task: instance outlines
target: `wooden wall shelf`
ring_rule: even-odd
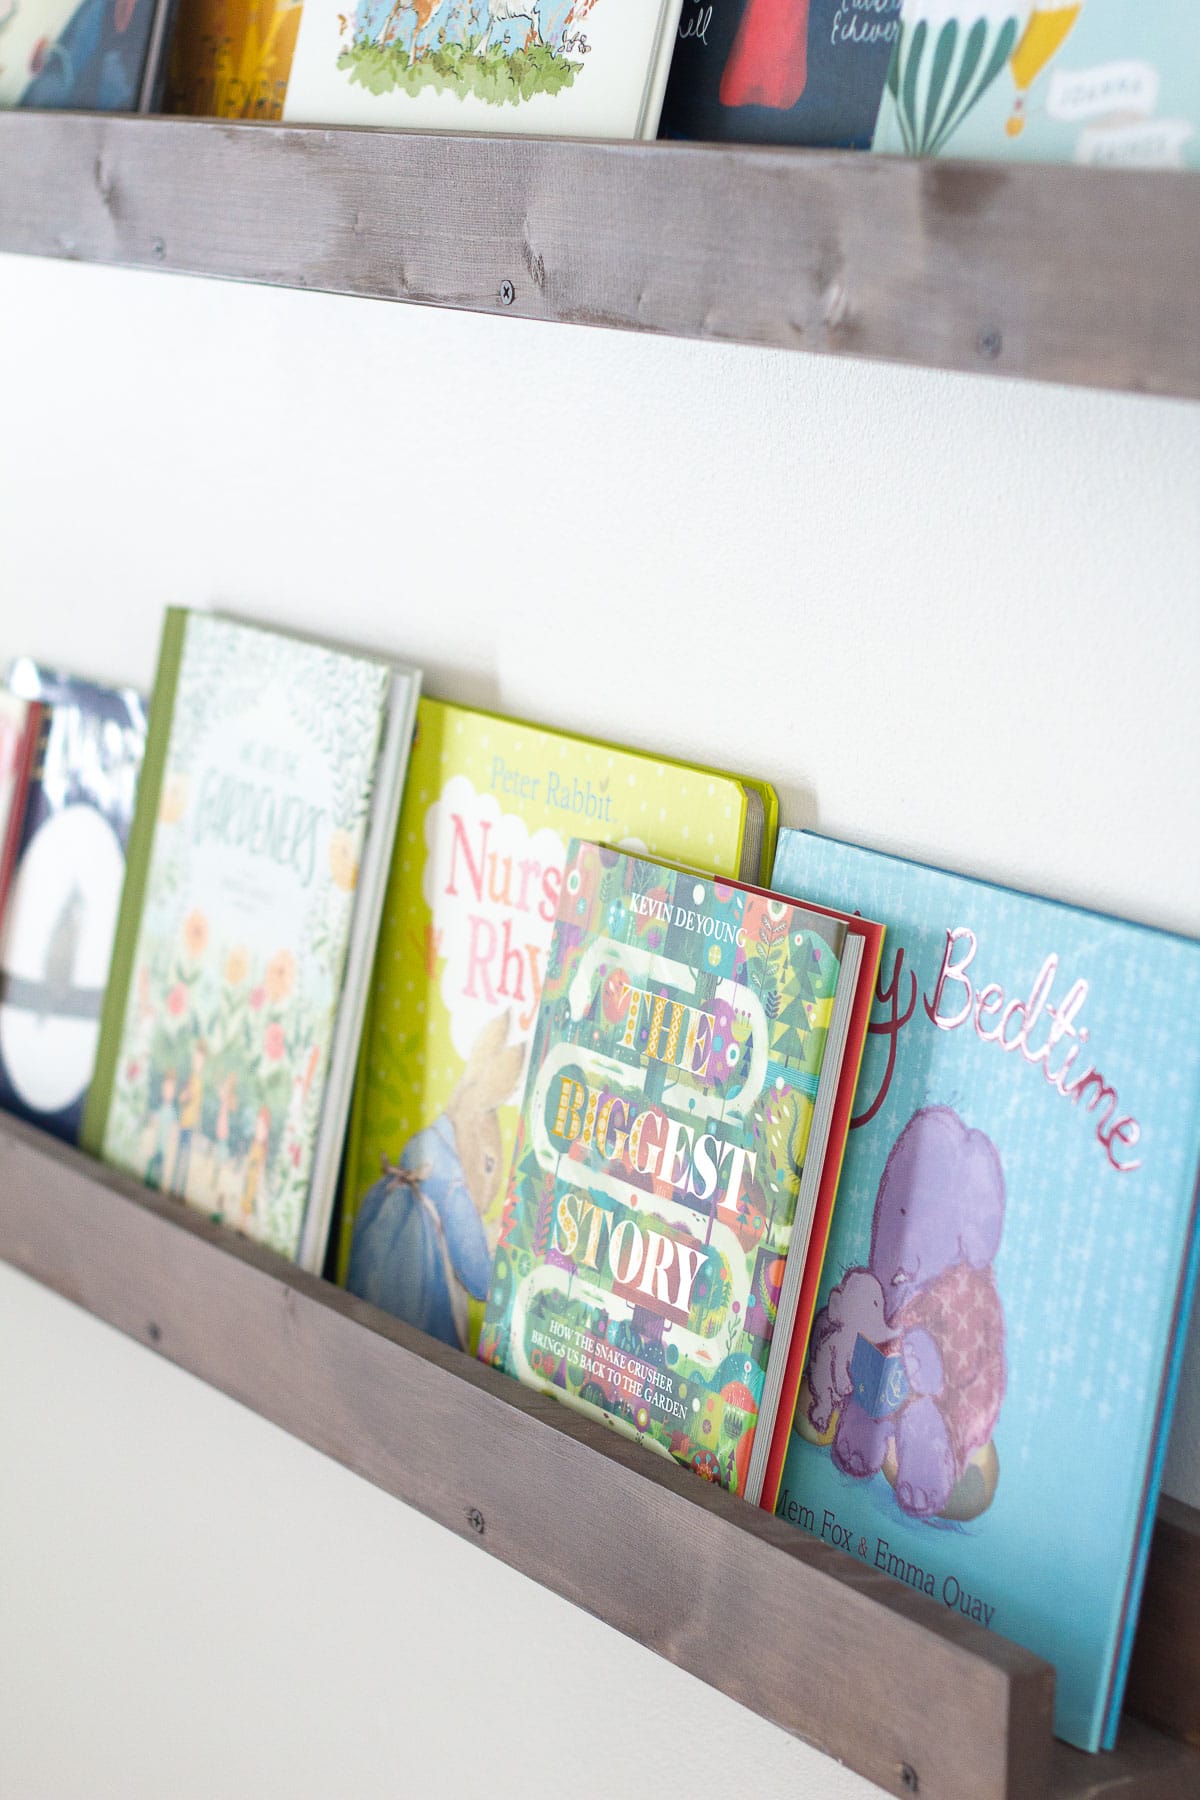
[[[434,1341],[223,1229],[9,1120],[0,1123],[0,1257],[489,1552],[898,1795],[948,1800],[1191,1800],[1200,1794],[1200,1753],[1131,1719],[1113,1756],[1088,1757],[1051,1740],[1053,1673],[1047,1664],[920,1595]],[[1172,1502],[1165,1578],[1197,1577],[1198,1515]],[[1200,1596],[1194,1587],[1176,1606],[1194,1645]],[[1151,1653],[1176,1662],[1183,1652],[1169,1629],[1165,1645],[1143,1632]],[[1163,1685],[1151,1667],[1143,1676],[1163,1707]]]
[[[0,112],[0,250],[184,272],[535,318],[815,351],[1184,397],[1200,398],[1200,179],[1194,174],[903,160],[851,153],[495,138],[96,115]]]

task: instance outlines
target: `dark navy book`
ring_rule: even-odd
[[[902,0],[684,0],[659,132],[660,138],[869,149],[898,29]]]
[[[23,658],[10,671],[10,686],[23,698],[40,701],[43,707],[12,886],[0,941],[0,1106],[67,1141],[76,1142],[96,1051],[100,1017],[125,869],[125,851],[146,735],[146,706],[137,692],[112,689],[45,670]]]

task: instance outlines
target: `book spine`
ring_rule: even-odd
[[[146,748],[139,780],[134,816],[126,852],[126,870],[107,986],[102,1009],[97,1055],[80,1133],[80,1147],[98,1158],[102,1151],[133,971],[133,965],[162,789],[177,686],[189,615],[185,609],[167,609],[152,697]]]
[[[1102,1728],[1101,1748],[1107,1752],[1115,1747],[1134,1640],[1175,1403],[1181,1379],[1190,1319],[1200,1273],[1200,1178],[1193,1191],[1188,1245],[1178,1287],[1172,1323],[1172,1337],[1162,1379],[1153,1444],[1112,1665]]]
[[[18,763],[14,773],[13,794],[4,841],[0,846],[0,922],[16,867],[24,829],[29,791],[41,734],[43,708],[37,701],[27,702],[27,712]]]

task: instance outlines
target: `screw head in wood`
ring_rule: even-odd
[[[1000,356],[1003,346],[1002,334],[997,330],[993,328],[982,331],[977,340],[977,347],[980,355],[989,360],[995,360]]]
[[[147,1336],[152,1343],[157,1343],[161,1340],[162,1334],[161,1328],[156,1322],[152,1321],[147,1324]]]
[[[484,1517],[478,1508],[472,1507],[467,1510],[467,1521],[470,1528],[479,1535],[483,1535],[485,1528]]]
[[[515,290],[511,281],[505,280],[501,284],[499,290],[499,299],[501,304],[505,306],[511,306],[515,298]]]
[[[155,259],[162,260],[165,256],[165,241],[161,238],[154,238],[152,245],[152,252]]]

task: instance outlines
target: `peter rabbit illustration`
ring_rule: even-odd
[[[355,1226],[347,1286],[353,1292],[452,1345],[469,1348],[468,1301],[486,1299],[499,1223],[494,1209],[504,1177],[497,1109],[510,1098],[525,1057],[522,1043],[508,1045],[509,1013],[494,1018],[480,1033],[443,1113],[408,1142],[397,1164],[384,1159],[382,1174],[363,1199]]]

